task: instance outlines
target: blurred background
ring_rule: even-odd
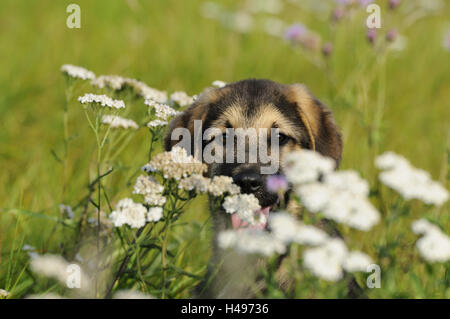
[[[430,172],[433,178],[449,186],[447,177],[450,145],[450,7],[448,1],[427,0],[375,1],[381,8],[381,28],[372,34],[366,27],[366,4],[372,1],[295,0],[261,1],[141,0],[103,1],[2,0],[0,12],[0,165],[2,169],[0,188],[0,264],[10,257],[11,244],[32,243],[43,252],[58,246],[57,234],[52,233],[53,221],[46,218],[57,214],[62,197],[61,184],[63,169],[57,160],[64,148],[63,129],[63,114],[65,102],[65,83],[60,71],[61,65],[67,63],[83,66],[97,74],[117,74],[142,80],[152,87],[170,92],[181,90],[191,95],[197,94],[216,80],[231,82],[247,78],[266,78],[283,83],[303,83],[323,102],[332,109],[343,132],[344,146],[342,168],[356,169],[366,178],[374,181],[373,157],[386,150],[392,150],[407,157],[414,165]],[[75,99],[69,106],[69,124],[71,140],[68,175],[70,182],[65,204],[75,204],[90,179],[90,161],[94,155],[92,136]],[[140,130],[114,165],[116,170],[107,187],[114,201],[131,192],[123,184],[136,169],[146,163],[148,133]],[[204,200],[199,200],[186,216],[185,222],[199,223],[190,232],[179,234],[181,240],[191,240],[194,251],[187,251],[186,263],[207,265],[209,234],[202,226],[210,218]],[[81,7],[81,29],[71,29],[66,26],[66,7],[73,2]],[[130,117],[138,120],[146,109],[142,102],[142,109],[131,110]],[[448,213],[448,204],[435,213],[440,217]],[[0,274],[19,269],[4,267],[0,267]],[[306,42],[299,38],[303,31],[310,36]],[[449,217],[443,217],[443,225],[449,226]]]

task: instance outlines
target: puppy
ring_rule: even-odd
[[[229,84],[221,88],[208,88],[180,115],[170,122],[169,131],[164,142],[166,151],[176,145],[181,139],[171,133],[178,128],[187,128],[191,133],[191,154],[197,154],[202,151],[208,143],[195,144],[195,121],[201,121],[201,136],[207,130],[212,128],[223,134],[219,142],[225,145],[228,138],[236,138],[229,134],[230,129],[247,129],[252,128],[259,132],[267,131],[267,145],[277,144],[276,152],[269,152],[271,162],[277,169],[269,174],[261,174],[263,164],[259,161],[250,161],[249,150],[252,146],[248,139],[240,149],[233,148],[235,152],[243,151],[245,160],[238,161],[233,155],[234,161],[221,161],[208,163],[208,176],[223,175],[230,176],[241,189],[241,193],[250,193],[256,196],[263,212],[267,213],[277,205],[278,196],[268,191],[266,187],[266,178],[272,174],[283,174],[282,162],[284,155],[294,150],[305,149],[313,150],[334,159],[338,165],[341,158],[342,148],[341,135],[330,110],[320,102],[301,84],[284,85],[268,80],[249,79]],[[213,212],[214,239],[212,256],[206,280],[201,284],[197,292],[199,297],[224,298],[243,298],[253,296],[259,288],[255,286],[257,259],[232,253],[226,256],[217,247],[216,235],[221,231],[234,227],[230,215],[223,212]],[[223,159],[230,150],[224,146],[222,152]],[[261,147],[260,142],[256,147]]]

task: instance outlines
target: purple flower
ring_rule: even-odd
[[[332,51],[333,51],[333,47],[332,43],[328,42],[324,44],[322,48],[322,52],[324,56],[329,57],[327,56],[331,55]]]
[[[335,9],[334,10],[332,14],[332,20],[336,22],[341,20],[344,16],[345,14],[345,10],[342,8],[339,7]]]
[[[368,29],[367,32],[367,38],[369,42],[373,44],[375,41],[377,34],[377,33],[376,29]]]
[[[400,0],[390,0],[389,3],[389,8],[393,10],[394,9],[400,4]]]
[[[288,188],[288,183],[286,178],[282,175],[272,175],[267,178],[266,184],[268,192],[277,193],[281,192],[281,193],[285,192]]]
[[[396,29],[393,29],[389,30],[386,34],[386,40],[390,42],[391,42],[395,41],[396,37],[397,39],[398,33]]]
[[[450,51],[450,31],[448,32],[444,35],[443,44],[444,49],[447,49],[445,50]]]
[[[302,37],[307,33],[307,29],[304,25],[300,24],[294,24],[287,29],[285,33],[285,38],[291,41],[295,41],[300,38]]]
[[[359,0],[359,2],[360,6],[365,7],[374,2],[372,1],[374,0]]]

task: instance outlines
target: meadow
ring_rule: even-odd
[[[426,262],[414,246],[419,236],[410,231],[413,222],[423,217],[437,225],[446,234],[450,233],[449,201],[439,205],[426,205],[420,200],[404,200],[393,190],[380,184],[374,158],[388,150],[406,157],[415,167],[425,170],[447,190],[450,185],[450,85],[449,4],[445,1],[408,0],[391,9],[388,1],[374,1],[381,6],[382,27],[372,35],[364,24],[369,13],[357,4],[347,6],[332,1],[267,1],[283,4],[281,8],[255,10],[256,1],[215,1],[216,6],[198,0],[106,1],[76,1],[81,9],[81,29],[71,29],[66,26],[66,8],[72,1],[27,1],[3,0],[0,12],[0,111],[2,122],[0,133],[0,162],[2,168],[0,190],[0,288],[9,292],[8,299],[46,293],[71,296],[71,290],[30,270],[30,253],[63,255],[66,260],[88,263],[96,250],[96,226],[90,226],[89,219],[98,219],[94,204],[85,198],[97,193],[96,179],[100,170],[109,174],[102,179],[102,190],[98,192],[106,218],[120,200],[130,196],[140,168],[149,161],[150,135],[144,124],[153,116],[143,99],[126,90],[121,92],[95,88],[87,81],[73,81],[59,69],[65,64],[80,65],[98,74],[117,74],[144,82],[150,87],[169,92],[184,91],[190,96],[198,94],[216,80],[232,82],[248,78],[265,78],[284,83],[304,83],[334,114],[343,134],[343,155],[339,170],[354,170],[369,182],[371,203],[381,212],[381,221],[367,232],[344,226],[339,229],[349,245],[368,254],[381,268],[381,288],[365,289],[366,296],[373,298],[450,298],[450,262]],[[184,206],[167,233],[165,225],[147,230],[155,237],[142,238],[132,229],[108,229],[103,252],[112,256],[99,280],[105,288],[88,297],[111,297],[111,290],[131,289],[160,298],[191,298],[195,286],[205,274],[211,252],[211,219],[206,195],[200,195]],[[141,128],[128,134],[110,132],[102,164],[98,165],[98,146],[82,105],[76,98],[92,91],[123,99],[128,107],[120,115],[135,120]],[[347,298],[345,285],[318,279],[298,268],[293,274],[300,284],[286,291],[277,287],[270,273],[265,275],[268,289],[258,297],[289,298]],[[132,254],[129,271],[113,283],[125,250],[137,241],[142,245]],[[162,130],[157,132],[151,154],[162,152]],[[305,26],[312,41],[300,42],[296,35]],[[61,204],[70,206],[75,216],[69,219]],[[363,286],[367,275],[361,272],[355,279]],[[299,251],[291,248],[292,260],[297,260]]]

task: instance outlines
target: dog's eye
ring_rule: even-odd
[[[281,133],[278,133],[278,134],[277,138],[278,136],[279,145],[284,145],[288,143],[290,139],[291,138],[286,135]]]

